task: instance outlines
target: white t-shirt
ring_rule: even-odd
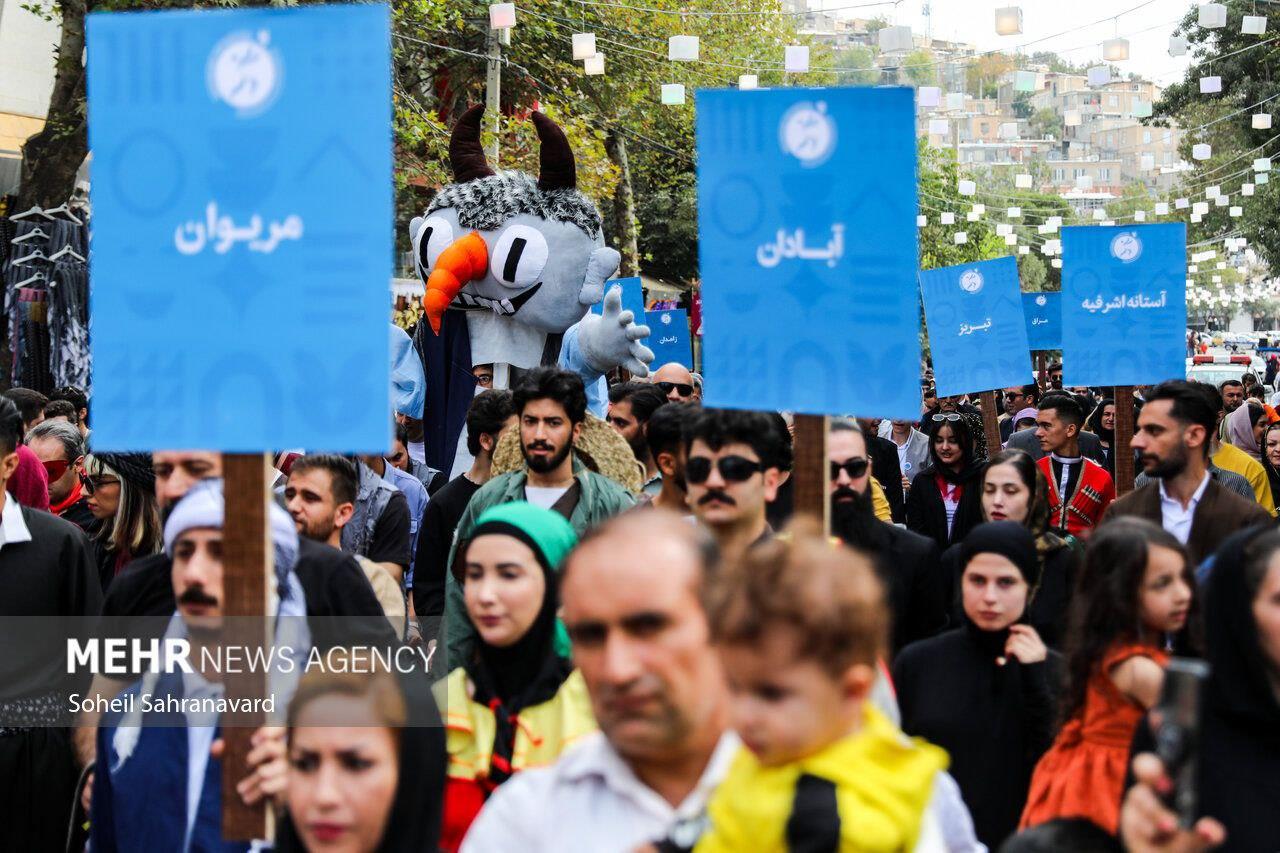
[[[568,491],[568,487],[534,487],[526,485],[525,490],[525,496],[527,501],[544,509],[549,509]]]

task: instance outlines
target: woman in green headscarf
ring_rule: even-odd
[[[482,513],[469,540],[461,548],[454,569],[462,583],[467,615],[476,630],[478,642],[470,659],[453,671],[444,683],[447,694],[445,721],[449,756],[441,846],[445,851],[457,850],[469,826],[494,788],[518,771],[553,763],[570,744],[597,729],[584,681],[571,665],[567,636],[558,619],[558,571],[578,539],[572,527],[560,514],[523,502],[498,505]]]

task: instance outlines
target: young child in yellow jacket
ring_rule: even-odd
[[[947,756],[940,748],[909,739],[867,701],[876,675],[876,663],[886,647],[888,616],[880,583],[867,559],[816,535],[798,534],[754,548],[738,566],[727,566],[709,591],[708,610],[713,634],[731,690],[732,724],[744,745],[708,806],[709,828],[693,848],[698,853],[729,851],[910,851],[915,849],[937,774],[946,768]]]

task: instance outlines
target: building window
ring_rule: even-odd
[[[1104,182],[1109,182],[1111,177],[1111,170],[1108,168],[1102,168],[1100,171],[1100,180]]]
[[[1055,168],[1052,172],[1052,180],[1056,183],[1062,183],[1065,179],[1065,170],[1061,168]]]
[[[990,126],[988,122],[982,122],[980,125],[980,132],[984,135],[988,134]]]
[[[1143,144],[1150,144],[1152,140],[1152,134],[1150,130],[1144,130],[1142,138],[1143,138]]]
[[[1080,168],[1076,168],[1072,170],[1072,175],[1073,179],[1077,179],[1085,175],[1085,170]]]
[[[1119,107],[1119,100],[1118,95],[1108,95],[1108,105],[1112,107]]]

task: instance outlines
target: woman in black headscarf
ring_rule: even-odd
[[[931,415],[935,427],[930,440],[930,466],[915,476],[908,496],[906,508],[908,528],[934,539],[941,549],[962,540],[969,531],[981,521],[981,489],[977,483],[988,455],[981,417],[969,413],[947,412]]]
[[[1227,853],[1269,853],[1280,849],[1280,596],[1280,531],[1262,526],[1233,536],[1218,550],[1205,591],[1204,628],[1210,674],[1201,695],[1201,718],[1197,756],[1198,815],[1215,819],[1226,832],[1226,842],[1218,849]],[[1173,833],[1159,830],[1151,819],[1156,810],[1154,790],[1144,784],[1129,792],[1121,813],[1121,833],[1127,844],[1163,842]],[[1133,745],[1135,753],[1153,752],[1155,740],[1149,725],[1140,726]]]
[[[1115,401],[1110,398],[1105,398],[1096,406],[1085,421],[1084,429],[1096,435],[1107,459],[1104,466],[1114,479],[1115,473],[1115,459],[1113,454],[1115,418],[1116,414]]]
[[[1036,761],[1051,743],[1060,658],[1048,649],[1025,619],[1028,599],[1039,580],[1040,565],[1033,536],[1024,525],[1010,520],[977,525],[960,546],[964,626],[907,646],[894,661],[893,675],[905,733],[923,738],[946,749],[952,760],[950,769],[972,814],[977,837],[993,850],[1016,829]]]

